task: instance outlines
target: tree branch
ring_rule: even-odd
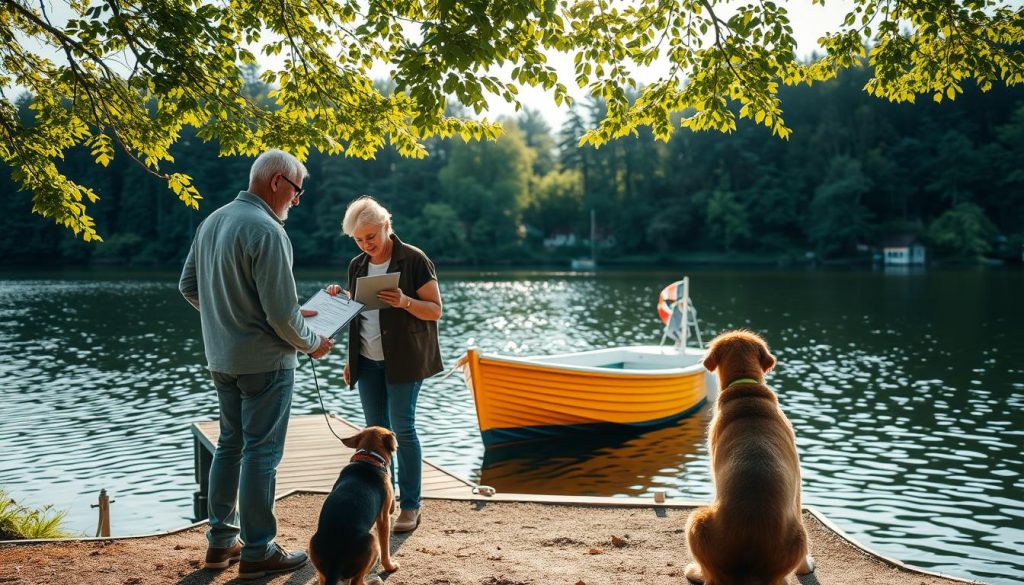
[[[104,70],[108,78],[116,78],[117,76],[109,67],[102,58],[91,51],[81,43],[70,37],[43,19],[14,0],[0,0],[0,3],[11,7],[17,12],[25,18],[48,33],[64,48],[70,59],[71,55],[68,50],[68,46],[72,47],[85,55]]]
[[[318,111],[325,106],[327,101],[324,95],[323,88],[315,80],[309,70],[308,64],[302,52],[297,46],[288,25],[287,0],[281,0],[281,8],[282,22],[291,47],[293,56],[292,60],[294,63],[296,54],[308,80],[315,86],[318,97]]]
[[[715,36],[715,44],[722,52],[725,57],[726,64],[732,71],[737,81],[741,80],[741,75],[733,66],[729,57],[729,53],[722,43],[723,36],[720,30],[719,23],[726,25],[728,24],[718,18],[708,0],[701,0],[701,4],[706,8],[711,16],[712,23],[714,28]],[[716,85],[717,87],[717,78]]]
[[[140,51],[126,24],[121,32],[129,49],[135,57],[135,64],[129,79],[133,78],[140,66],[151,75],[157,75],[156,71],[146,63],[143,63],[140,55]],[[122,16],[122,8],[117,0],[107,0],[114,14],[117,16]]]

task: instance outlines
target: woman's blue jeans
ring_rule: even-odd
[[[372,426],[381,426],[393,431],[397,439],[398,484],[401,510],[419,509],[420,505],[422,476],[422,452],[415,426],[416,404],[422,380],[411,383],[397,384],[387,383],[385,373],[385,363],[360,356],[357,385],[367,427]]]
[[[220,433],[210,472],[208,509],[209,519],[208,542],[211,547],[224,548],[232,546],[240,536],[244,543],[241,558],[248,561],[264,560],[272,554],[277,525],[274,509],[276,485],[276,469],[283,455],[294,382],[294,369],[284,369],[265,373],[237,375],[210,372],[217,390],[220,408]]]

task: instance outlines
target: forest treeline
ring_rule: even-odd
[[[600,118],[601,102],[576,104],[562,128],[550,129],[538,111],[529,109],[505,123],[506,131],[496,143],[434,138],[428,142],[429,158],[406,159],[386,148],[372,160],[310,154],[307,191],[287,222],[298,265],[343,265],[357,250],[339,228],[346,203],[363,193],[378,197],[393,213],[396,232],[441,263],[558,263],[590,253],[591,211],[595,219],[598,261],[655,263],[744,258],[799,261],[864,259],[889,239],[914,237],[929,247],[929,258],[964,260],[1001,257],[1019,262],[1024,241],[1024,89],[998,87],[986,93],[967,91],[954,102],[895,104],[870,97],[861,90],[871,74],[864,68],[848,71],[832,82],[782,89],[782,98],[793,134],[787,142],[771,136],[767,129],[742,119],[733,134],[678,130],[668,143],[655,141],[646,130],[598,148],[576,146],[580,136]],[[0,262],[37,265],[107,263],[169,267],[181,263],[200,220],[246,187],[251,159],[217,157],[218,145],[201,141],[192,130],[173,147],[174,170],[191,174],[204,198],[198,213],[181,204],[166,188],[119,152],[107,168],[95,164],[86,150],[67,152],[61,167],[71,178],[94,188],[102,200],[92,208],[103,243],[87,243],[31,212],[31,194],[16,191],[8,169],[0,170],[5,197],[0,200]],[[265,100],[269,88],[250,78],[252,96]],[[19,102],[24,116],[30,116],[27,96]]]

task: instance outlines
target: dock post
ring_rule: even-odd
[[[193,497],[193,513],[195,521],[205,520],[208,516],[208,510],[207,506],[209,487],[209,474],[212,463],[213,455],[201,442],[198,437],[194,437],[194,467],[195,479],[199,489],[194,492]]]
[[[96,534],[97,537],[110,537],[110,522],[109,505],[112,501],[108,496],[105,488],[102,488],[99,495],[97,504],[90,506],[99,510],[98,524]]]

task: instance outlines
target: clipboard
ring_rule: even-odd
[[[391,290],[399,288],[399,280],[400,272],[395,272],[378,275],[360,277],[356,279],[354,299],[365,307],[364,310],[386,309],[392,307],[377,298],[378,293],[385,290]]]
[[[307,325],[317,334],[329,338],[333,338],[353,320],[363,309],[363,304],[349,299],[343,293],[332,297],[324,290],[320,290],[302,305],[301,309],[318,311],[316,315],[304,318]]]

